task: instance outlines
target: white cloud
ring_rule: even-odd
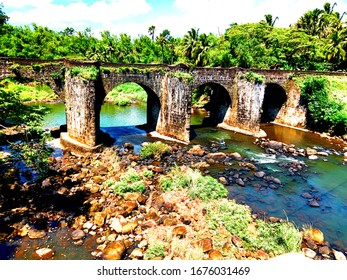
[[[160,9],[161,14],[154,14],[153,10],[146,0],[97,0],[92,4],[87,4],[80,0],[71,1],[66,6],[53,4],[53,0],[0,0],[7,7],[12,7],[13,12],[9,13],[10,23],[21,24],[29,24],[33,22],[54,29],[62,29],[68,26],[79,30],[90,26],[95,34],[103,30],[109,30],[112,34],[126,33],[134,37],[141,34],[148,34],[148,26],[155,25],[158,33],[168,28],[173,36],[182,36],[191,28],[199,28],[201,33],[223,33],[233,21],[238,23],[257,22],[264,19],[264,14],[272,14],[274,18],[278,15],[279,19],[275,22],[277,27],[286,27],[296,22],[306,11],[324,7],[322,6],[330,0],[315,0],[311,1],[299,0],[243,0],[239,1],[225,0],[175,0],[173,6]],[[334,10],[340,12],[347,11],[347,5],[346,0],[334,0],[337,4]],[[167,1],[158,0],[158,7]],[[26,7],[16,11],[15,8]],[[167,13],[162,12],[167,9]]]
[[[112,23],[125,19],[145,14],[150,12],[151,8],[145,0],[120,0],[96,1],[92,4],[88,5],[82,1],[78,2],[70,3],[66,6],[62,5],[52,4],[52,1],[47,0],[37,5],[38,0],[25,1],[33,6],[36,5],[34,8],[25,10],[15,11],[8,14],[10,18],[10,23],[29,24],[34,22],[40,25],[47,26],[51,28],[75,27],[78,22],[84,22],[86,27],[96,24],[103,26],[104,25],[108,26]]]

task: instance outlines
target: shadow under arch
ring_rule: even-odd
[[[229,93],[225,87],[217,83],[207,83],[201,85],[193,91],[193,95],[192,98],[199,102],[204,102],[202,109],[206,112],[202,120],[201,124],[191,124],[190,139],[195,138],[196,134],[193,129],[204,127],[215,127],[219,124],[223,122],[226,114],[232,102],[231,98]]]
[[[261,123],[265,123],[274,122],[276,119],[283,105],[286,103],[287,99],[286,93],[284,89],[278,84],[272,83],[268,83],[266,86],[262,108],[261,119]]]
[[[97,104],[96,117],[98,125],[98,138],[99,138],[98,142],[108,145],[112,145],[119,137],[125,136],[129,136],[145,132],[146,133],[156,130],[156,127],[158,122],[161,106],[160,100],[156,93],[149,87],[141,83],[133,81],[126,81],[117,84],[113,89],[123,84],[133,83],[139,86],[146,92],[147,96],[147,100],[145,104],[146,110],[145,118],[143,116],[139,123],[133,124],[134,122],[131,115],[125,117],[129,119],[129,123],[126,119],[125,122],[119,123],[116,122],[107,124],[107,126],[104,125],[101,130],[101,111],[102,107],[105,103],[106,96],[112,91],[112,88],[109,92],[105,92],[105,96],[102,101],[101,104]],[[120,105],[119,110],[127,108],[125,107],[121,108]]]

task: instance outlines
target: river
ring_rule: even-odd
[[[194,137],[191,144],[209,145],[214,141],[224,141],[226,145],[224,152],[238,152],[243,156],[254,159],[264,170],[268,170],[282,181],[282,186],[278,189],[255,187],[247,184],[243,187],[236,185],[228,186],[229,196],[238,202],[250,205],[255,212],[264,212],[268,215],[291,220],[299,227],[306,226],[312,226],[321,229],[330,245],[343,251],[347,252],[347,166],[343,164],[343,157],[331,154],[326,161],[322,160],[312,161],[302,157],[297,159],[306,162],[308,171],[302,176],[288,176],[287,171],[280,163],[291,162],[293,158],[286,156],[277,156],[265,154],[263,149],[254,144],[255,138],[216,128],[198,127],[205,114],[197,112],[192,116],[191,123],[194,127]],[[134,143],[136,153],[140,150],[141,142],[154,140],[147,137],[146,132],[135,126],[146,123],[146,105],[137,105],[126,107],[121,107],[105,103],[102,107],[101,116],[101,126],[103,130],[111,134],[116,140],[115,144],[120,145],[126,142]],[[312,133],[275,125],[263,125],[262,127],[267,133],[269,138],[289,144],[294,144],[298,147],[314,147],[323,148],[329,151],[335,150],[341,153],[341,147],[327,139]],[[45,126],[50,127],[65,124],[65,113],[63,104],[50,104],[45,106],[51,108],[51,113],[46,117]],[[306,199],[301,196],[305,192],[310,192],[319,198],[320,207],[310,207]],[[212,173],[219,170],[211,170]]]

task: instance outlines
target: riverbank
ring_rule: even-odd
[[[101,153],[78,156],[64,150],[63,156],[51,158],[51,167],[55,172],[43,180],[21,184],[15,179],[19,170],[9,170],[5,175],[8,185],[2,185],[2,190],[8,190],[8,197],[3,201],[1,223],[8,232],[1,239],[10,243],[18,238],[41,239],[59,228],[66,228],[69,233],[67,238],[77,246],[88,246],[92,258],[99,259],[267,259],[289,252],[298,252],[315,259],[327,259],[344,258],[343,253],[335,252],[326,242],[321,231],[306,229],[305,234],[284,220],[255,213],[247,206],[238,204],[224,195],[223,186],[228,178],[221,175],[218,180],[209,179],[208,184],[219,190],[216,198],[206,200],[198,197],[191,198],[190,189],[168,187],[168,183],[179,173],[180,185],[185,185],[184,174],[193,174],[193,178],[201,178],[194,170],[199,169],[202,174],[209,175],[208,167],[216,165],[227,167],[237,165],[240,173],[251,172],[255,175],[249,179],[257,178],[260,174],[256,163],[235,153],[222,153],[217,146],[210,147],[194,146],[190,148],[173,144],[168,152],[157,158],[144,159],[134,152],[132,144],[128,143],[122,147],[107,149]],[[20,248],[12,254],[14,258],[28,258],[28,251],[33,250],[29,254],[29,258],[54,258],[55,248],[42,246],[38,248]],[[267,184],[281,186],[281,182],[273,178]],[[8,205],[12,199],[18,199],[18,205]],[[129,190],[130,186],[132,192],[124,192],[119,190]],[[202,188],[197,194],[204,193]]]

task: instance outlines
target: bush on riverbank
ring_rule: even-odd
[[[49,86],[37,82],[27,83],[28,84],[19,83],[12,79],[5,79],[0,82],[0,85],[4,91],[9,93],[17,92],[19,93],[19,97],[22,102],[40,102],[56,100],[58,99],[58,97]]]
[[[186,167],[175,167],[166,175],[161,176],[159,179],[159,183],[164,191],[168,191],[186,189],[188,193],[192,199],[199,198],[205,201],[212,199],[215,199],[227,196],[228,192],[226,188],[214,178],[210,176],[203,176],[200,171],[196,170]]]
[[[342,135],[347,133],[347,115],[344,104],[340,100],[332,99],[329,92],[329,84],[327,79],[323,77],[309,77],[302,81],[301,89],[301,93],[303,104],[307,106],[307,128],[320,132],[329,132],[335,135]]]
[[[167,144],[164,143],[160,141],[157,141],[153,143],[149,143],[142,147],[141,152],[140,150],[140,155],[143,159],[150,158],[159,159],[164,155],[170,153],[171,149],[171,147]]]

